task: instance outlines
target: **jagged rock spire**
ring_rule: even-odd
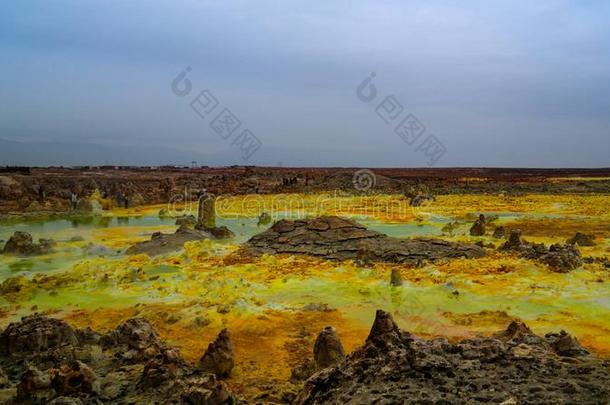
[[[234,357],[233,346],[230,337],[230,331],[226,328],[221,331],[216,339],[211,343],[209,345],[206,351],[200,360],[200,368],[201,370],[215,374],[218,378],[227,378],[229,377],[234,366]]]

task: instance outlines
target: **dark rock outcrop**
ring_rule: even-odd
[[[71,345],[73,346],[78,344],[78,340],[74,329],[65,322],[61,320],[37,315],[30,315],[22,318],[21,322],[15,323],[11,323],[3,332],[0,336],[0,344],[1,352],[12,356],[25,355],[32,355],[44,352],[51,349],[56,349]]]
[[[396,268],[392,268],[391,272],[390,283],[391,286],[398,287],[402,285],[403,283],[401,274],[400,269]]]
[[[17,386],[17,400],[26,400],[39,395],[40,391],[44,391],[43,396],[51,395],[49,391],[51,388],[51,378],[48,372],[41,371],[34,366],[29,366],[21,376],[20,380]]]
[[[344,361],[320,371],[308,380],[296,399],[297,404],[355,403],[365,404],[423,403],[438,404],[507,403],[560,403],[601,404],[610,401],[610,373],[608,362],[587,354],[574,339],[565,333],[536,336],[522,323],[514,322],[504,331],[490,338],[467,339],[454,344],[443,338],[423,340],[399,329],[389,314],[378,310],[371,332],[364,345],[348,356]]]
[[[548,247],[542,244],[532,244],[521,239],[521,231],[515,230],[511,232],[508,242],[507,240],[499,249],[503,251],[517,252],[521,257],[538,261],[549,266],[551,270],[564,273],[568,272],[581,266],[583,262],[580,251],[575,245],[565,245],[555,244]]]
[[[225,226],[209,228],[202,226],[199,224],[195,226],[195,229],[208,233],[215,239],[219,239],[220,240],[225,239],[229,239],[234,237],[234,233],[230,229]]]
[[[262,226],[267,225],[272,222],[272,217],[267,213],[266,212],[262,212],[258,217],[257,226]]]
[[[315,342],[313,351],[315,363],[318,368],[325,368],[337,363],[345,357],[345,353],[341,342],[334,328],[327,326],[319,334]]]
[[[214,405],[227,405],[239,403],[238,398],[231,394],[224,383],[217,381],[215,375],[205,372],[183,360],[177,349],[166,346],[149,322],[142,318],[129,319],[107,334],[103,335],[90,329],[76,330],[63,321],[38,315],[24,317],[21,322],[11,324],[1,335],[0,369],[2,373],[2,401],[7,400],[13,403],[69,405],[113,403],[152,404],[180,403]],[[224,343],[215,345],[224,347]]]
[[[555,271],[565,273],[577,268],[581,266],[583,262],[580,251],[573,245],[564,245],[554,244],[549,247],[548,252],[538,257],[538,260],[546,264]]]
[[[454,243],[437,239],[403,239],[395,238],[370,230],[354,221],[334,216],[328,216],[305,220],[280,220],[266,231],[251,238],[244,246],[245,252],[253,255],[272,254],[298,254],[314,256],[332,260],[356,260],[367,262],[419,263],[423,261],[464,257],[471,258],[481,257],[485,255],[484,249],[471,244]]]
[[[197,218],[193,215],[186,215],[184,216],[178,217],[175,222],[175,226],[176,225],[180,227],[195,227],[196,224],[197,226]]]
[[[435,201],[435,199],[434,195],[428,194],[417,194],[410,199],[409,205],[413,207],[419,207],[427,203]]]
[[[138,254],[146,254],[153,256],[172,252],[181,249],[187,241],[195,241],[209,239],[213,237],[210,233],[201,230],[191,229],[185,226],[181,226],[174,234],[164,234],[160,232],[155,232],[149,241],[139,242],[129,248],[126,253],[131,255]]]
[[[16,231],[9,239],[6,243],[3,249],[3,253],[12,255],[25,256],[40,255],[52,252],[54,247],[56,244],[52,239],[40,239],[38,244],[33,242],[32,236],[26,232]]]
[[[107,334],[102,340],[105,345],[115,345],[126,344],[130,349],[139,350],[143,350],[152,346],[158,346],[160,345],[157,333],[147,319],[143,318],[131,318],[121,324],[113,331]]]
[[[493,236],[495,238],[500,239],[505,237],[506,235],[506,231],[504,227],[502,226],[498,226],[494,229]]]
[[[566,243],[571,245],[575,245],[588,247],[596,245],[594,236],[592,235],[586,234],[579,232],[577,232],[572,238],[568,239]]]
[[[57,394],[68,395],[78,393],[92,393],[97,390],[95,386],[97,375],[89,366],[79,361],[75,361],[70,365],[64,365],[56,370],[51,370],[52,377],[51,384]]]
[[[223,329],[212,343],[210,343],[206,351],[200,360],[199,365],[201,370],[214,374],[220,379],[229,377],[234,366],[234,357],[233,348],[230,337],[230,333],[227,329]]]
[[[145,365],[141,378],[138,384],[141,387],[155,387],[167,381],[170,381],[180,377],[184,374],[185,362],[177,349],[164,349],[156,356]]]
[[[480,214],[478,218],[471,227],[469,232],[471,236],[484,236],[486,231],[486,219],[484,215]]]
[[[200,378],[195,378],[188,380],[189,384],[187,388],[183,392],[181,396],[183,403],[190,405],[232,405],[236,403],[235,399],[222,381],[217,381],[216,377],[212,374],[208,374]]]

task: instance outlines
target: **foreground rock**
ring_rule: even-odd
[[[320,257],[331,260],[345,260],[352,259],[368,262],[419,263],[426,260],[434,260],[446,258],[477,258],[485,255],[484,249],[474,245],[450,242],[437,239],[403,239],[395,238],[370,230],[354,221],[334,216],[328,216],[307,220],[279,220],[268,230],[251,238],[245,245],[245,252],[256,255],[269,254],[300,254]]]
[[[317,368],[325,368],[337,363],[345,357],[345,353],[341,342],[334,328],[327,326],[318,336],[314,345],[314,358]]]
[[[606,404],[610,399],[610,364],[588,354],[575,339],[564,332],[540,337],[533,334],[525,324],[514,322],[504,331],[491,338],[469,339],[453,344],[442,338],[423,340],[397,327],[390,314],[377,310],[376,318],[365,344],[340,363],[320,371],[307,381],[296,402],[302,404],[350,403],[359,404],[373,404],[422,403],[439,404],[506,403],[553,404],[557,403]]]
[[[56,245],[54,241],[49,239],[40,239],[38,244],[33,242],[32,236],[26,232],[16,231],[9,239],[6,243],[3,249],[3,253],[6,254],[24,256],[40,255],[49,253],[53,251],[53,247]]]
[[[203,240],[207,239],[224,238],[225,234],[217,236],[205,230],[195,229],[191,229],[186,226],[182,226],[173,234],[164,234],[160,232],[155,232],[149,241],[139,242],[132,246],[127,250],[127,254],[147,254],[152,256],[169,253],[175,251],[180,250],[186,242]]]
[[[175,403],[221,405],[236,404],[237,400],[215,376],[187,363],[176,348],[169,347],[162,341],[150,323],[144,318],[130,318],[108,334],[101,334],[89,329],[81,330],[75,329],[63,321],[38,315],[33,315],[11,324],[0,336],[0,368],[4,377],[3,392],[12,392],[11,403],[22,404],[98,404],[107,403],[158,404]]]
[[[544,244],[532,244],[522,239],[520,230],[512,230],[508,240],[501,246],[500,250],[513,252],[517,252],[521,257],[529,259],[536,260],[549,266],[550,269],[557,272],[565,273],[580,267],[583,263],[580,251],[575,245],[568,244],[566,245],[554,244],[547,248]]]
[[[213,374],[220,379],[229,377],[234,366],[234,358],[233,347],[230,338],[230,334],[227,329],[223,329],[219,334],[217,338],[214,342],[210,343],[206,351],[200,360],[200,364],[199,365],[202,370]]]

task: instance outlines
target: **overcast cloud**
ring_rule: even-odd
[[[365,166],[426,166],[426,157],[402,141],[375,113],[375,105],[387,95],[394,95],[447,149],[438,166],[478,166],[583,167],[610,166],[610,1],[480,1],[354,1],[54,0],[8,0],[0,8],[0,140],[105,145],[104,152],[124,147],[137,152],[132,156],[120,156],[120,163],[168,163],[235,164]],[[206,87],[262,141],[262,148],[245,163],[239,150],[218,135],[189,108],[189,100]],[[171,81],[187,66],[191,67],[192,96],[181,98],[171,93]],[[366,105],[356,97],[356,86],[373,71],[379,99]],[[111,151],[102,160],[119,163]],[[19,163],[18,150],[7,163]],[[152,151],[173,150],[165,157]]]

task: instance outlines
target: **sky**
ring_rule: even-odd
[[[53,0],[5,0],[0,5],[0,164],[170,164],[227,165],[238,164],[300,166],[422,167],[485,166],[508,167],[609,167],[610,159],[610,2],[598,0],[551,1],[463,0],[361,1]],[[400,131],[404,120],[418,123],[407,132]],[[375,98],[367,98],[374,87]]]

